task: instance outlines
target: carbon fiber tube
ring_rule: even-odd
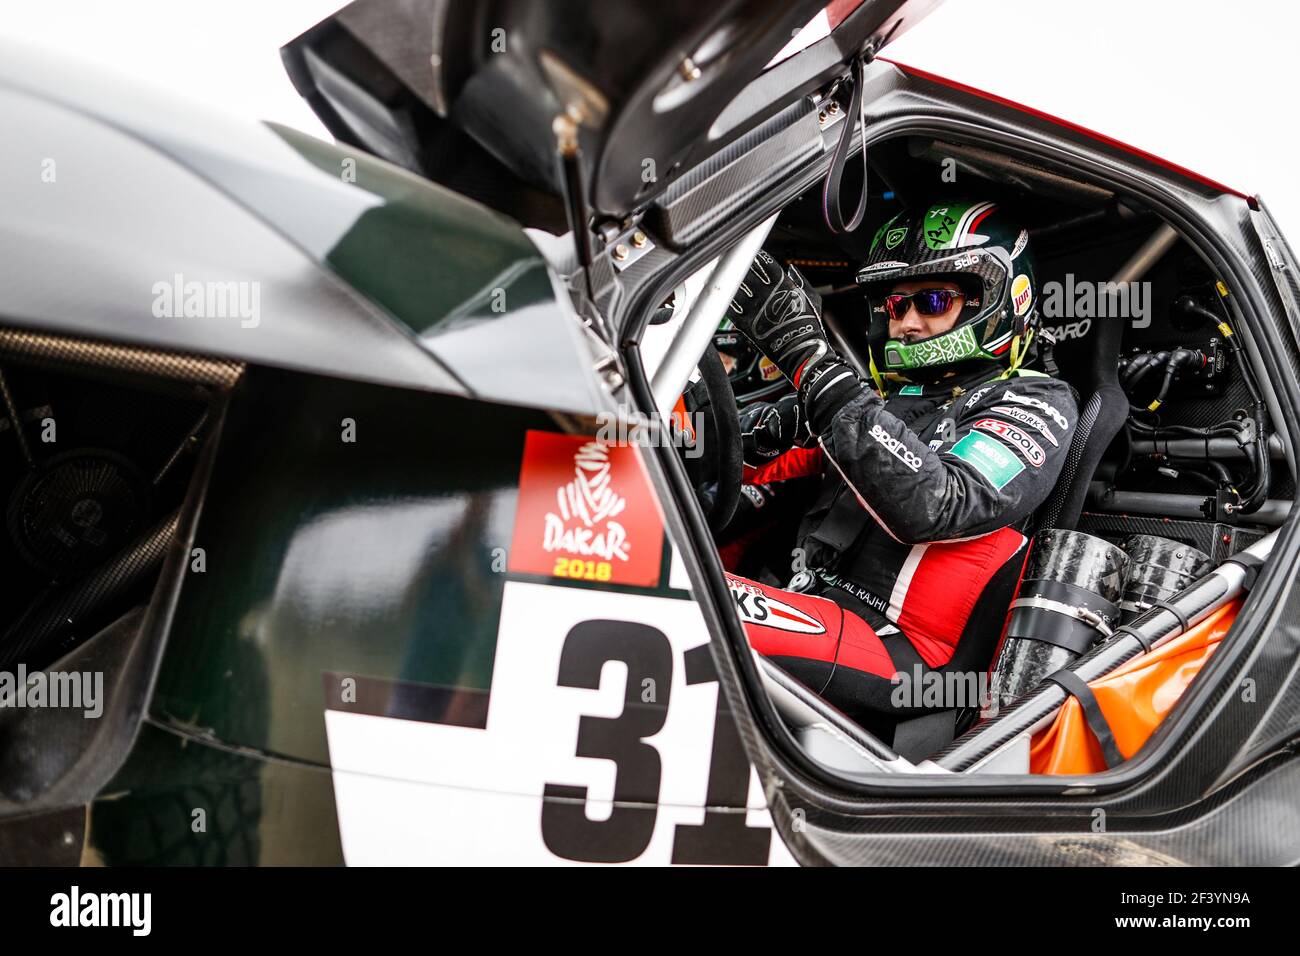
[[[1206,496],[1169,493],[1117,491],[1109,489],[1103,481],[1090,482],[1087,504],[1089,510],[1110,514],[1150,515],[1177,519],[1206,520],[1210,517],[1204,508]],[[1278,527],[1285,521],[1294,503],[1284,499],[1268,499],[1254,514],[1244,523]]]
[[[1030,734],[1047,724],[1066,698],[1066,692],[1055,684],[1045,684],[996,717],[973,728],[930,759],[937,767],[954,772],[969,771],[1023,734]],[[1168,601],[1183,614],[1191,627],[1241,593],[1246,570],[1236,564],[1225,562]],[[1074,663],[1069,669],[1086,682],[1098,679],[1145,651],[1138,638],[1121,632]],[[1178,616],[1164,608],[1153,608],[1138,617],[1129,625],[1147,637],[1153,647],[1161,645],[1184,632]],[[1275,530],[1250,546],[1243,552],[1267,561],[1278,536]]]
[[[1107,629],[1118,625],[1126,559],[1124,551],[1109,542],[1081,532],[1053,528],[1039,532],[1027,562],[1018,596],[1012,607],[1005,639],[992,669],[991,691],[1001,707],[1006,707],[1038,685],[1045,676],[1067,666],[1083,653],[1075,643],[1072,649],[1048,638],[1085,638],[1098,641],[1105,632],[1079,618],[1068,617],[1063,610],[1078,605],[1092,612]],[[1065,603],[1061,610],[1047,609],[1037,603],[1040,598],[1058,598]]]
[[[721,257],[710,275],[706,286],[692,306],[679,331],[652,376],[652,387],[658,409],[670,410],[686,386],[701,354],[710,343],[730,303],[778,217],[773,215],[750,231]]]
[[[232,388],[242,375],[245,367],[244,363],[232,360],[214,359],[191,354],[166,352],[150,349],[0,327],[0,357],[43,368],[64,368],[68,366],[105,369],[117,372],[159,377],[173,381],[225,390]]]
[[[1158,602],[1169,599],[1213,569],[1213,563],[1207,554],[1182,542],[1153,535],[1133,534],[1123,541],[1122,548],[1128,556],[1120,605],[1124,624],[1129,622]]]
[[[178,511],[161,519],[113,558],[65,590],[34,606],[8,630],[0,641],[0,669],[10,669],[20,662],[32,667],[48,664],[71,648],[77,630],[87,614],[125,592],[159,567],[167,548],[175,537],[179,522]]]
[[[1188,437],[1157,439],[1136,434],[1131,441],[1132,452],[1139,454],[1158,454],[1179,458],[1208,458],[1232,461],[1249,458],[1249,452],[1230,437],[1219,436],[1203,439]],[[1268,449],[1271,459],[1279,461],[1285,460],[1285,449],[1280,435],[1273,433],[1268,436]]]

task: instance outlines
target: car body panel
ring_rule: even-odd
[[[109,126],[7,89],[1,93],[11,134],[5,141],[5,165],[10,169],[0,190],[3,261],[0,272],[6,292],[4,316],[14,324],[56,333],[236,359],[255,358],[266,363],[403,384],[409,387],[463,391],[453,378],[380,313],[255,217],[160,153]],[[228,314],[187,318],[175,286],[190,283],[237,283],[244,296],[230,296]],[[178,209],[206,223],[205,229],[176,229]],[[56,181],[41,184],[42,160],[51,160]],[[322,315],[343,334],[321,335]]]
[[[53,79],[53,67],[21,47],[5,44],[0,83],[14,136],[7,138],[4,238],[8,320],[64,333],[247,360],[275,366],[589,414],[601,407],[590,344],[564,292],[535,246],[516,224],[491,210],[372,157],[319,142],[293,131],[183,108],[170,98],[73,63]],[[256,292],[258,316],[203,319],[153,315],[158,289],[189,283],[237,283]],[[42,169],[60,173],[56,157],[77,157],[91,148],[98,160],[90,166],[63,166],[62,179],[41,184]],[[178,228],[178,210],[205,229]],[[51,248],[77,249],[78,259],[52,253]]]
[[[504,835],[492,858],[512,861],[748,863],[791,862],[766,813],[766,804],[711,666],[710,637],[634,446],[622,447],[604,487],[624,503],[608,517],[564,513],[555,496],[580,478],[573,466],[594,435],[556,433],[553,420],[535,411],[271,370],[253,370],[233,400],[192,544],[203,549],[205,567],[184,575],[142,736],[92,809],[90,848],[110,862],[169,862],[199,853],[221,862],[319,862],[330,858],[332,842],[292,847],[312,826],[281,811],[298,802],[339,839],[346,862],[471,862],[483,848],[470,836],[481,826]],[[572,577],[563,564],[584,560],[580,535],[593,530],[624,542],[606,582]],[[208,809],[210,847],[190,834],[182,804]],[[651,745],[626,736],[645,720],[662,724]],[[334,423],[345,413],[356,421],[356,442],[341,442]],[[131,823],[139,814],[156,822],[147,833]]]
[[[938,5],[932,0],[876,0],[830,6],[846,8],[831,34],[765,73],[763,68],[825,4],[825,0],[735,0],[703,5],[686,0],[649,5],[637,0],[615,0],[591,8],[533,3],[528,0],[408,0],[358,0],[284,47],[285,61],[296,86],[336,137],[417,169],[438,151],[445,121],[467,133],[520,178],[557,195],[565,190],[556,156],[553,120],[565,113],[577,121],[589,205],[599,214],[621,219],[778,110],[809,91],[867,47],[881,48]]]

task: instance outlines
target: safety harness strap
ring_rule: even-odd
[[[929,668],[912,643],[901,632],[878,637],[888,652],[896,672],[906,673],[910,679],[915,672],[916,665],[920,665],[923,672]]]
[[[873,519],[845,484],[839,488],[829,510],[819,524],[808,536],[814,540],[830,548],[837,554],[843,554],[852,544]]]
[[[1062,669],[1048,676],[1046,680],[1055,683],[1078,701],[1089,727],[1101,746],[1104,761],[1108,769],[1114,767],[1123,762],[1124,758],[1117,745],[1110,727],[1091,688],[1076,674],[1070,670]]]

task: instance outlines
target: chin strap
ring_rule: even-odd
[[[874,355],[869,345],[867,352],[869,372],[878,392],[882,398],[886,397],[887,391],[883,377],[879,371],[874,360]]]
[[[1015,374],[1028,356],[1029,348],[1034,338],[1034,329],[1030,328],[1023,335],[1017,334],[1012,338],[1010,350],[1010,364],[1007,370],[998,378],[1005,379]]]

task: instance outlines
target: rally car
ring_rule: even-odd
[[[881,52],[933,5],[912,0],[535,3],[530,0],[356,0],[283,48],[288,75],[337,141],[213,116],[112,77],[7,44],[0,58],[0,473],[6,511],[0,676],[0,862],[13,864],[832,863],[1294,863],[1300,856],[1295,527],[1291,516],[1300,412],[1297,263],[1259,198],[1053,117],[888,60]],[[760,247],[802,269],[826,301],[826,321],[851,361],[863,306],[853,277],[879,227],[905,205],[936,196],[955,235],[976,235],[973,198],[1020,209],[1038,252],[1044,326],[1082,411],[1067,467],[1032,533],[1035,548],[1064,533],[1109,545],[1143,534],[1204,555],[1205,566],[1068,660],[1058,680],[1021,687],[998,707],[920,701],[923,723],[850,713],[747,641],[743,619],[779,620],[795,640],[822,627],[790,601],[759,599],[736,575],[785,584],[800,570],[783,522],[733,523],[763,504],[740,456],[736,409],[787,387],[725,324],[726,308]],[[1100,281],[1133,292],[1120,316],[1085,290]],[[853,206],[864,195],[865,224],[846,231],[828,209]]]

